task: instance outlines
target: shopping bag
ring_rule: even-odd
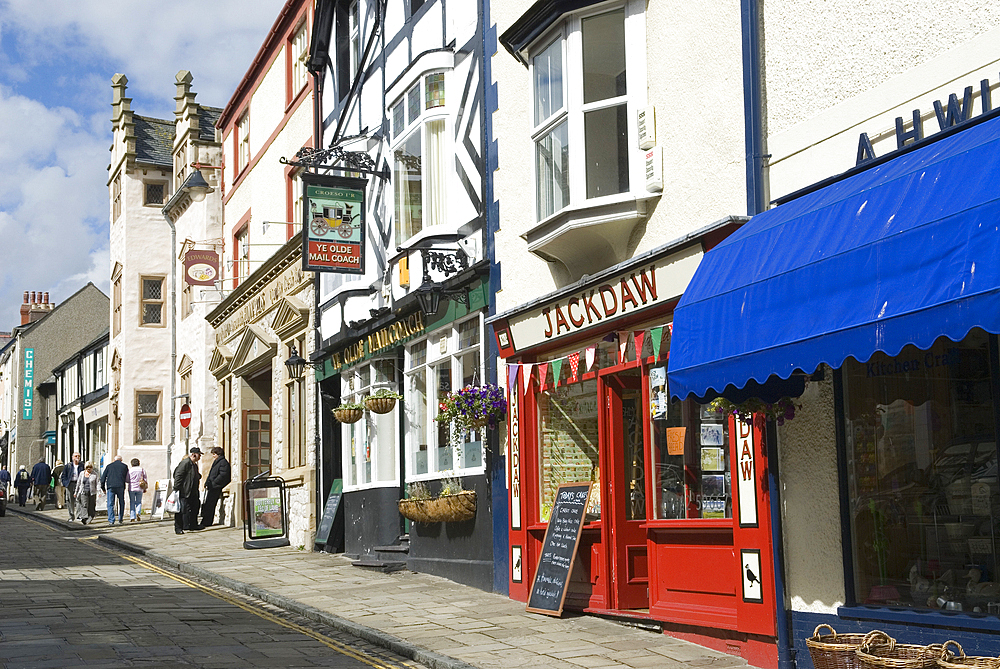
[[[172,491],[168,496],[164,504],[164,510],[168,512],[175,513],[178,511],[177,495],[176,491]]]

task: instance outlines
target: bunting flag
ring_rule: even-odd
[[[664,327],[661,326],[655,327],[650,330],[650,334],[652,338],[652,343],[654,359],[659,359],[663,332]]]
[[[560,358],[551,362],[553,372],[553,387],[558,387],[561,376],[561,369],[565,358]]]
[[[594,364],[596,357],[596,346],[588,346],[585,351],[585,371],[590,371]]]
[[[579,352],[575,352],[569,356],[569,358],[571,373],[570,382],[576,382],[578,377],[579,359],[580,355]]]
[[[641,360],[643,346],[645,335],[645,331],[633,331],[633,336],[635,343],[636,358]]]
[[[516,364],[508,364],[508,392],[512,397],[517,387],[517,378],[520,365]]]
[[[629,341],[629,332],[625,331],[620,331],[618,334],[619,360],[620,364],[626,362],[626,351]]]
[[[545,362],[539,364],[539,388],[540,390],[544,387],[548,370],[549,363]]]
[[[526,363],[522,365],[523,369],[523,372],[521,376],[522,392],[522,397],[527,394],[527,390],[530,384],[533,363]]]

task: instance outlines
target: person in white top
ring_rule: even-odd
[[[144,493],[148,486],[146,473],[140,465],[139,459],[134,458],[130,462],[131,466],[129,470],[128,492],[130,501],[130,523],[141,519],[142,501]]]

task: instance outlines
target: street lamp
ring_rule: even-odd
[[[201,202],[205,200],[206,196],[214,190],[203,177],[200,170],[195,170],[186,180],[180,189],[187,193],[194,202]]]
[[[312,362],[306,360],[300,356],[294,344],[291,349],[289,358],[284,363],[288,371],[289,377],[293,379],[302,379],[306,367],[314,369],[322,367],[324,363],[322,361]]]

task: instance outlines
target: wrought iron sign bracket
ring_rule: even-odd
[[[380,170],[376,168],[375,162],[368,153],[361,151],[348,151],[338,146],[324,149],[315,149],[311,147],[302,147],[290,161],[284,157],[278,158],[281,164],[297,167],[327,170],[337,170],[369,175],[385,180],[390,178],[390,171],[386,168]]]

